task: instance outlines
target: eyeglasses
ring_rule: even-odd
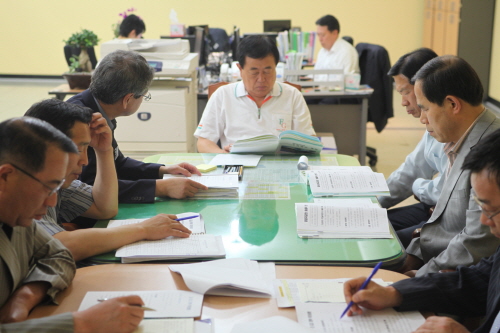
[[[151,93],[149,92],[145,95],[139,95],[145,98],[144,99],[146,102],[151,100],[152,96],[151,98]]]
[[[484,203],[475,195],[473,195],[474,200],[475,200],[483,214],[488,218],[486,219],[494,219],[492,218],[499,214],[500,214],[500,210],[497,211],[491,214],[491,213],[483,208]]]
[[[49,192],[48,197],[52,196],[55,193],[61,188],[65,181],[65,179],[62,179],[61,181],[55,188],[50,186],[46,184],[42,181],[37,178],[28,172],[19,167],[12,163],[10,163],[12,166],[26,175],[31,178],[43,185],[45,188],[49,190]]]

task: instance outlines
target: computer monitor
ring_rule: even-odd
[[[195,27],[194,35],[195,37],[194,44],[194,48],[193,52],[198,53],[199,57],[199,65],[206,65],[208,57],[208,50],[205,31],[202,27]]]
[[[263,31],[266,32],[278,32],[287,31],[291,29],[291,20],[264,20],[263,23]]]
[[[240,42],[240,28],[235,26],[234,28],[233,35],[233,40],[231,45],[232,53],[232,59],[233,61],[237,61],[238,57],[238,49]]]

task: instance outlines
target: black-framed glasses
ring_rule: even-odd
[[[61,188],[65,181],[65,179],[62,179],[60,183],[55,187],[50,186],[45,183],[34,176],[30,173],[21,168],[16,165],[12,163],[8,163],[10,164],[15,168],[34,180],[38,182],[44,186],[45,188],[49,190],[49,192],[48,197],[52,196],[55,193]]]
[[[483,204],[484,204],[477,196],[473,194],[473,197],[476,202],[479,206],[479,207],[482,212],[487,218],[488,219],[493,219],[496,215],[500,214],[500,209],[497,211],[493,213],[491,213],[483,208]]]
[[[152,97],[151,98],[151,94],[149,91],[148,93],[144,95],[139,95],[145,98],[143,99],[147,102],[150,101]]]

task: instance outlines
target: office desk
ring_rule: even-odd
[[[341,104],[328,105],[312,104],[308,105],[311,115],[314,128],[316,132],[324,132],[333,133],[337,146],[339,152],[347,155],[358,155],[360,164],[365,166],[366,162],[366,125],[368,117],[368,103],[371,93],[356,94],[341,92],[303,92],[304,97],[310,99],[321,99],[329,97],[334,97],[339,98]],[[198,121],[200,120],[208,100],[207,92],[198,93]],[[356,98],[362,99],[360,104],[342,104],[343,100],[351,99]]]
[[[197,199],[181,200],[159,199],[153,204],[120,204],[116,219],[147,218],[162,213],[176,214],[186,212],[201,213],[204,219],[207,233],[222,236],[227,258],[244,258],[262,261],[272,261],[278,264],[321,265],[372,266],[383,260],[385,269],[396,269],[403,263],[406,255],[395,233],[393,239],[302,239],[297,236],[296,226],[295,203],[312,201],[312,197],[305,183],[290,183],[290,200],[238,199]],[[290,170],[298,174],[296,167],[299,156],[263,156],[258,168],[266,174],[274,174],[280,176]],[[185,161],[196,165],[209,162],[215,154],[165,154],[169,158],[168,165]],[[325,161],[335,155],[340,165],[358,165],[357,160],[351,156],[326,154],[309,157],[309,164],[314,165],[329,164]],[[113,252],[91,258],[95,262],[108,262],[117,261]],[[245,168],[242,184],[242,188],[255,184],[248,181],[250,177],[250,168]],[[157,162],[162,155],[155,155],[144,161]],[[107,226],[107,221],[99,221],[95,226],[102,227]],[[220,174],[222,168],[217,168]]]
[[[70,287],[56,296],[59,306],[48,305],[38,306],[31,312],[29,319],[59,314],[70,311],[76,311],[87,291],[121,291],[128,290],[132,291],[147,290],[189,290],[180,275],[169,270],[168,265],[148,264],[111,264],[79,268]],[[293,320],[297,320],[294,308],[278,308],[274,299],[214,296],[208,295],[204,297],[202,312],[203,318],[208,317],[215,318],[215,327],[217,332],[229,333],[232,327],[237,323],[249,322],[277,315],[288,317]],[[276,277],[294,279],[329,279],[368,276],[372,269],[357,267],[326,267],[276,266]],[[388,281],[395,282],[408,277],[401,274],[381,269],[377,272],[376,277]]]
[[[47,93],[50,95],[55,95],[56,99],[63,100],[65,99],[66,95],[75,95],[80,93],[84,91],[84,89],[80,89],[76,88],[74,89],[70,89],[68,84],[62,84],[52,89]]]

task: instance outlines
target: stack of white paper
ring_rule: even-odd
[[[173,271],[181,274],[188,288],[201,294],[206,294],[227,296],[250,297],[271,297],[273,294],[272,282],[275,278],[274,263],[262,263],[242,258],[232,258],[205,262],[193,264],[171,265],[168,267]]]
[[[238,175],[219,174],[203,175],[202,176],[194,175],[190,177],[175,175],[165,174],[163,178],[165,179],[174,178],[188,178],[192,180],[202,184],[208,187],[208,190],[200,190],[195,194],[194,198],[215,198],[213,197],[222,198],[237,198],[238,196],[239,183],[238,180]]]
[[[333,167],[327,170],[308,170],[307,172],[310,188],[313,196],[354,196],[365,195],[367,196],[390,195],[386,181],[382,173],[376,173],[366,169],[366,167]]]
[[[346,303],[296,303],[296,309],[298,321],[301,325],[314,329],[318,332],[332,333],[345,332],[369,333],[374,332],[380,333],[401,332],[413,332],[426,321],[418,311],[404,312],[397,312],[391,308],[377,311],[365,309],[363,315],[349,317],[345,316],[340,320],[340,316],[346,307]]]
[[[181,221],[181,223],[193,232],[189,238],[184,238],[168,237],[164,239],[151,241],[146,240],[126,245],[118,249],[115,255],[117,257],[121,257],[123,263],[128,263],[158,260],[169,260],[189,258],[218,258],[226,256],[221,236],[205,234],[205,228],[203,219],[201,215],[196,213],[184,213],[182,214],[176,214],[178,218],[197,215],[195,218]],[[139,223],[146,219],[132,219],[130,220],[111,220],[108,225],[108,228],[134,223]]]
[[[308,238],[392,238],[390,231],[388,218],[386,209],[370,206],[366,207],[358,206],[347,207],[326,204],[306,203],[296,203],[297,232],[299,237]]]

